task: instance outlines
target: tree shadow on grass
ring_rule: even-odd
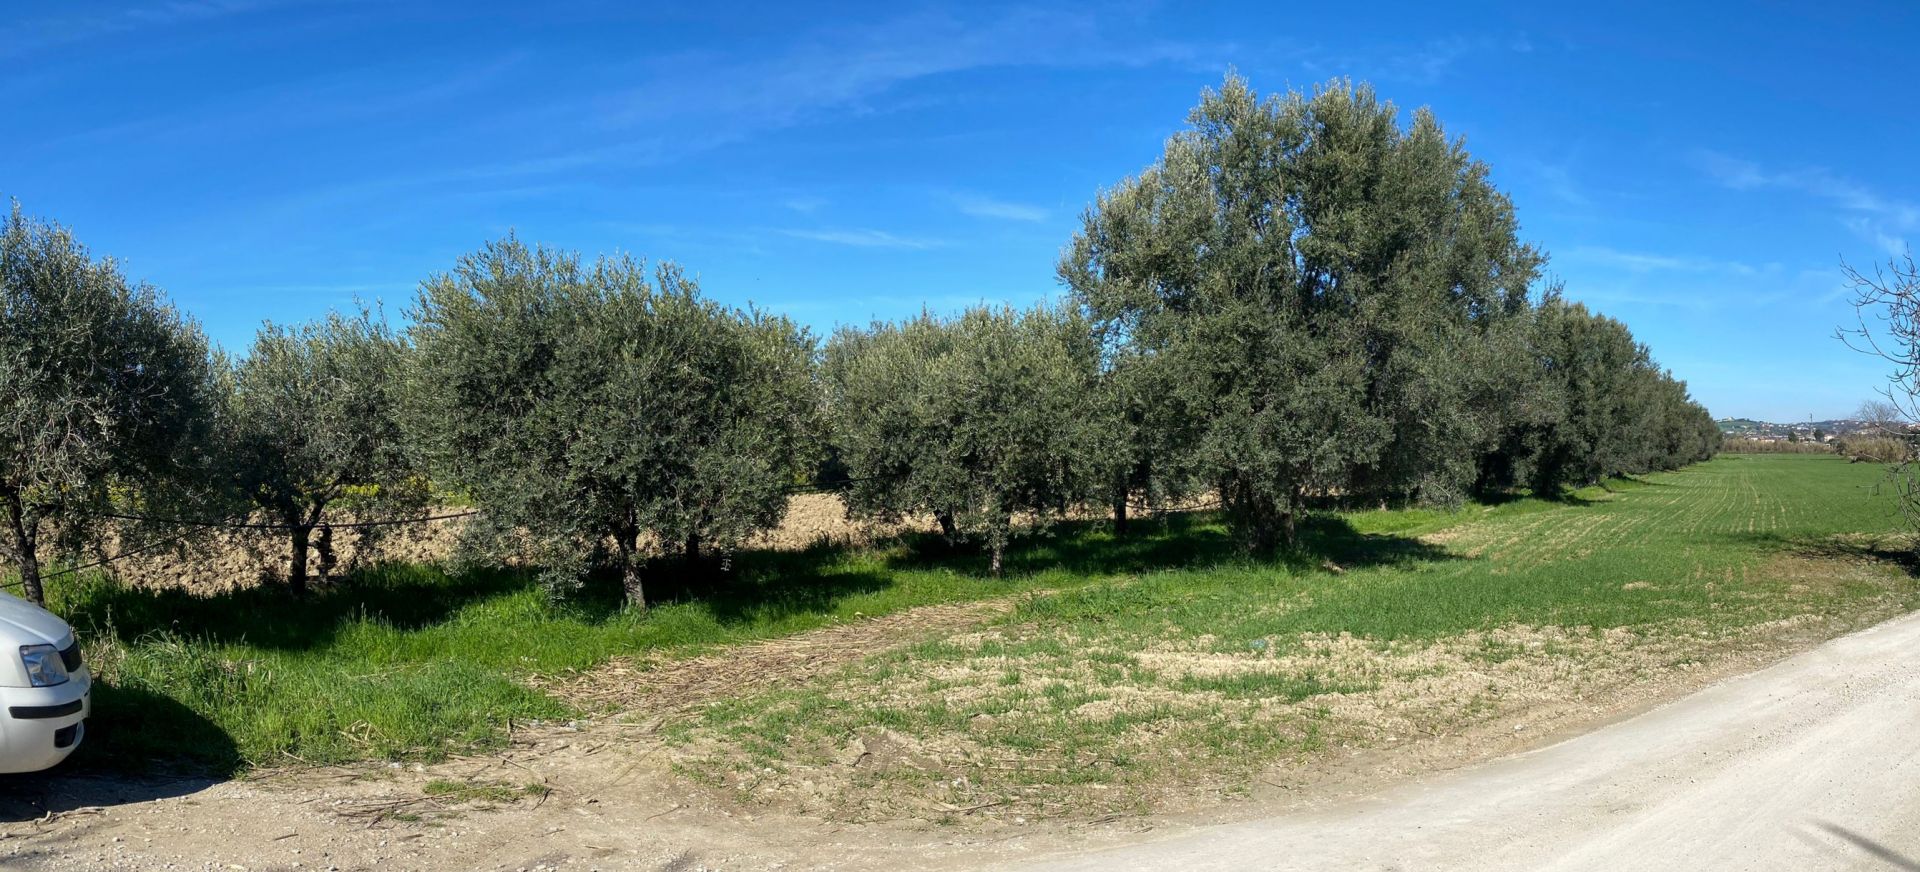
[[[447,572],[431,566],[405,564],[370,567],[300,600],[271,585],[198,597],[185,591],[126,588],[101,578],[77,580],[57,588],[54,607],[86,635],[110,634],[128,643],[158,633],[286,651],[322,650],[356,620],[375,619],[400,630],[422,629],[456,619],[463,610],[500,597],[544,596],[534,570],[495,568]],[[1264,559],[1249,556],[1210,512],[1175,512],[1137,521],[1129,536],[1116,536],[1106,521],[1073,521],[1018,535],[1007,553],[1007,574],[1017,577],[1050,572],[1096,577],[1222,565],[1269,565],[1301,572],[1459,558],[1438,547],[1406,536],[1360,533],[1338,515],[1313,514],[1302,521],[1296,546]],[[747,549],[728,556],[726,567],[662,559],[646,569],[645,580],[650,604],[695,604],[724,626],[831,613],[845,598],[882,591],[898,584],[897,570],[941,571],[988,581],[987,556],[977,543],[950,544],[936,534],[908,534],[893,548],[880,547],[864,554],[855,548],[823,544],[800,550]],[[611,621],[624,612],[619,579],[600,575],[553,610],[592,625]]]
[[[723,626],[831,612],[846,597],[882,591],[896,584],[890,575],[851,559],[853,549],[821,543],[801,550],[743,549],[721,559],[711,559],[693,564],[668,557],[653,562],[643,574],[650,605],[689,603],[703,607]],[[605,577],[592,579],[576,601],[590,620],[607,620],[624,608],[623,591],[615,578]]]
[[[398,628],[413,629],[441,623],[472,603],[526,589],[536,583],[530,572],[501,569],[447,573],[428,566],[396,565],[368,568],[301,599],[270,585],[200,596],[181,589],[156,590],[127,587],[97,576],[79,580],[55,590],[51,606],[84,634],[109,633],[126,642],[157,633],[172,633],[219,642],[244,642],[269,649],[300,650],[328,644],[342,625],[361,616],[376,617]]]
[[[397,564],[366,568],[300,599],[273,585],[198,596],[183,590],[133,589],[96,576],[59,587],[52,606],[85,635],[109,634],[127,643],[159,633],[285,651],[317,650],[332,644],[340,630],[361,619],[376,619],[399,630],[423,629],[453,620],[464,610],[493,599],[520,596],[546,597],[535,570],[491,568],[446,571],[427,565]],[[693,568],[672,560],[656,561],[645,576],[650,605],[693,603],[705,606],[722,625],[828,611],[843,597],[880,590],[894,583],[884,574],[850,565],[845,549],[821,546],[798,551],[749,550],[732,555],[730,572],[709,564]],[[547,607],[564,616],[594,625],[610,621],[623,612],[623,591],[617,576],[591,576],[579,592]]]
[[[1567,506],[1588,507],[1604,504],[1608,500],[1584,497],[1571,490],[1568,490],[1548,499],[1549,502]],[[1607,493],[1617,493],[1612,490]]]
[[[1298,571],[1324,570],[1329,562],[1341,569],[1400,564],[1413,561],[1461,559],[1440,547],[1408,536],[1359,532],[1343,517],[1327,514],[1310,514],[1300,523],[1296,545],[1266,558],[1250,555],[1211,512],[1167,512],[1148,521],[1138,521],[1129,535],[1116,537],[1108,521],[1071,521],[1055,524],[1048,530],[1017,535],[1005,558],[1009,576],[1060,570],[1073,575],[1105,576],[1230,565],[1270,565]],[[914,534],[901,539],[906,547],[890,559],[889,566],[906,569],[941,570],[985,578],[988,574],[988,557],[979,545],[952,545],[936,534]]]
[[[1875,562],[1899,567],[1910,576],[1920,576],[1920,553],[1912,536],[1892,533],[1815,536],[1789,536],[1774,532],[1757,531],[1727,533],[1724,538],[1748,547],[1797,557],[1820,560],[1849,560]]]
[[[1416,562],[1450,561],[1468,559],[1441,546],[1410,536],[1359,532],[1346,519],[1335,516],[1313,516],[1301,527],[1299,545],[1288,559],[1307,568],[1324,567],[1328,561],[1343,569],[1403,565]]]

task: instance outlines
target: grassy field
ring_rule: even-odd
[[[87,755],[98,765],[130,766],[189,749],[198,762],[226,769],[286,762],[430,757],[499,743],[509,720],[562,719],[583,713],[529,687],[525,680],[646,652],[683,655],[925,605],[1020,595],[1018,607],[990,625],[875,656],[830,678],[724,701],[673,727],[688,772],[717,784],[859,804],[901,789],[956,805],[984,795],[1010,803],[1032,791],[1067,787],[1113,791],[1116,804],[1176,769],[1229,774],[1277,757],[1309,752],[1367,722],[1375,732],[1444,722],[1382,701],[1381,693],[1497,666],[1519,676],[1543,649],[1591,660],[1626,644],[1684,660],[1716,640],[1812,614],[1839,628],[1915,605],[1906,575],[1841,535],[1887,533],[1896,522],[1890,500],[1872,493],[1880,468],[1823,457],[1727,457],[1691,470],[1585,491],[1564,502],[1521,500],[1457,512],[1389,511],[1320,518],[1306,528],[1304,549],[1281,563],[1239,558],[1209,515],[1175,516],[1118,542],[1098,524],[1072,526],[1014,549],[1006,581],[986,579],[983,560],[902,541],[886,547],[741,554],[735,580],[721,588],[674,591],[665,577],[649,583],[671,601],[641,616],[618,610],[610,583],[601,598],[556,606],[523,574],[390,567],[301,604],[264,589],[205,598],[124,590],[94,578],[56,586],[53,605],[82,631],[102,683]],[[1458,687],[1448,718],[1471,718],[1488,703]],[[880,765],[842,766],[850,748]]]
[[[1734,651],[1826,636],[1920,605],[1908,573],[1874,550],[1897,520],[1890,500],[1874,491],[1882,469],[1827,457],[1731,455],[1692,469],[1581,492],[1564,504],[1524,501],[1448,515],[1373,512],[1318,524],[1315,547],[1333,566],[1276,566],[1233,561],[1148,572],[1031,596],[999,625],[878,656],[822,680],[718,703],[679,729],[688,771],[754,799],[786,800],[849,818],[988,808],[1004,814],[1099,813],[1143,807],[1173,785],[1233,791],[1274,761],[1310,759],[1331,745],[1361,749],[1461,731],[1489,719],[1592,695],[1608,695]],[[1223,541],[1224,530],[1204,522],[1162,532],[1163,542]]]

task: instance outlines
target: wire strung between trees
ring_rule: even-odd
[[[114,562],[181,541],[192,534],[183,533],[157,540],[132,548],[123,550],[116,554],[93,562],[42,574],[40,578],[43,582],[47,580],[73,574],[107,565]],[[3,585],[8,587],[24,585],[23,579]]]
[[[191,535],[191,530],[123,550],[116,554],[95,561],[42,574],[39,578],[42,582],[100,567],[153,550],[180,542]],[[0,588],[24,587],[24,579],[17,579],[11,582],[0,583]]]
[[[479,508],[420,517],[346,522],[321,522],[309,525],[280,523],[263,523],[183,518],[169,518],[119,513],[99,513],[95,517],[107,519],[178,526],[201,529],[288,531],[304,528],[364,529],[451,520],[479,515]],[[190,536],[191,532],[184,533],[149,542],[96,561],[43,574],[42,581],[94,569],[176,543]],[[832,493],[854,483],[904,477],[899,473],[847,478],[830,482],[791,486],[783,490],[789,494]],[[0,584],[0,589],[24,586],[23,579]]]
[[[204,529],[291,530],[302,525],[238,522],[230,520],[214,521],[199,519],[163,518],[115,513],[102,513],[95,517],[118,520],[145,522]],[[43,574],[39,577],[42,581],[73,574],[100,567],[182,541],[192,534],[191,530],[121,551],[111,556],[88,563]],[[391,526],[453,519],[480,514],[478,509],[432,516],[355,522],[324,522],[310,525],[314,528],[365,528]],[[24,586],[24,580],[0,583],[0,589]]]
[[[431,522],[472,516],[481,513],[477,508],[458,512],[420,517],[344,522],[326,521],[307,524],[233,522],[227,521],[210,521],[198,519],[165,518],[113,513],[103,513],[95,516],[100,518],[202,528],[261,530],[288,530],[330,528],[339,529],[369,528]]]

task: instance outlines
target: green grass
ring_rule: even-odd
[[[924,605],[1031,592],[997,636],[964,644],[936,640],[862,664],[860,674],[912,682],[931,665],[1001,657],[1010,665],[980,688],[955,680],[923,700],[851,701],[825,681],[718,704],[697,727],[728,737],[754,761],[785,766],[805,757],[798,747],[876,725],[919,736],[984,730],[983,750],[1046,745],[1067,754],[1059,780],[1107,778],[1128,752],[1111,739],[1194,716],[1192,707],[1127,702],[1141,689],[1205,700],[1218,711],[1263,698],[1301,701],[1375,686],[1331,673],[1196,676],[1149,668],[1134,654],[1149,644],[1270,657],[1309,635],[1346,632],[1387,645],[1513,624],[1599,628],[1694,624],[1726,629],[1802,612],[1849,614],[1886,589],[1878,577],[1806,584],[1762,571],[1781,555],[1826,544],[1835,533],[1890,531],[1896,518],[1890,499],[1870,492],[1880,469],[1824,457],[1723,458],[1688,471],[1587,490],[1562,503],[1525,499],[1455,511],[1393,510],[1320,517],[1305,526],[1301,551],[1275,563],[1241,558],[1223,527],[1205,514],[1137,524],[1135,536],[1117,540],[1099,524],[1066,525],[1011,551],[1007,580],[987,579],[984,558],[909,541],[872,549],[740,554],[734,579],[716,588],[657,573],[649,585],[664,602],[642,615],[618,609],[615,583],[594,584],[577,603],[552,604],[527,574],[503,571],[450,574],[422,565],[381,568],[301,603],[268,589],[205,597],[124,590],[98,578],[64,579],[51,590],[52,605],[80,629],[102,679],[86,756],[99,765],[132,766],[179,756],[226,771],[298,760],[425,759],[500,743],[508,722],[587,715],[527,687],[525,677],[588,668],[613,656],[650,652],[686,654]],[[1193,725],[1192,741],[1225,753],[1276,753],[1319,743],[1312,717],[1284,728],[1216,719]],[[1438,545],[1417,537],[1451,528],[1457,537]]]
[[[1628,680],[1639,670],[1701,662],[1718,642],[1785,618],[1812,619],[1829,633],[1920,605],[1909,575],[1871,543],[1898,525],[1893,499],[1878,489],[1884,469],[1816,455],[1720,458],[1681,472],[1611,482],[1556,502],[1523,500],[1447,513],[1420,510],[1368,512],[1314,521],[1304,554],[1275,565],[1231,557],[1129,574],[1030,597],[995,631],[886,654],[827,678],[716,704],[675,735],[709,751],[686,767],[723,784],[731,772],[772,770],[796,779],[829,777],[836,744],[881,728],[905,735],[950,772],[967,775],[968,797],[930,796],[958,807],[985,794],[1018,809],[1035,783],[1064,789],[1092,781],[1144,787],[1251,771],[1278,757],[1314,753],[1338,720],[1319,702],[1393,686],[1408,693],[1436,673],[1560,661]],[[846,809],[928,790],[918,766],[862,775],[845,786]],[[1482,717],[1506,703],[1473,697],[1432,701],[1438,728]],[[1224,529],[1198,519],[1177,534],[1182,542],[1224,540]],[[1090,533],[1055,550],[1094,550],[1101,534]],[[1388,694],[1378,722],[1392,721],[1399,696]],[[1100,794],[1097,810],[1139,792]],[[980,761],[1021,759],[1012,772]]]
[[[800,553],[742,554],[735,578],[716,589],[675,590],[676,578],[659,575],[650,584],[665,600],[643,614],[619,609],[615,584],[597,584],[578,602],[554,604],[528,574],[500,571],[451,574],[423,565],[392,566],[366,572],[303,603],[267,588],[206,597],[124,589],[100,577],[59,580],[50,591],[50,606],[76,625],[102,678],[87,756],[113,767],[180,756],[225,769],[299,761],[424,758],[491,746],[504,737],[508,720],[555,719],[582,715],[521,683],[527,676],[585,669],[616,655],[657,651],[690,654],[716,646],[778,636],[922,605],[1007,594],[1062,581],[1045,571],[998,582],[976,578],[944,566],[896,567],[921,560],[906,549],[849,551],[822,548]]]
[[[458,781],[443,779],[435,779],[427,782],[422,789],[423,795],[451,803],[504,804],[512,803],[524,798],[540,798],[550,794],[551,788],[539,782],[529,782],[519,785],[488,781]]]

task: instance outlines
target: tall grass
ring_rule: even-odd
[[[1040,543],[1022,553],[1027,572],[1000,582],[978,577],[974,557],[930,558],[914,547],[744,554],[732,579],[717,585],[664,575],[649,581],[664,601],[643,613],[620,609],[617,585],[608,580],[577,601],[554,603],[530,574],[505,571],[457,573],[422,565],[389,566],[357,574],[341,586],[299,601],[273,588],[255,588],[201,598],[184,592],[127,589],[97,575],[59,579],[50,590],[50,606],[75,624],[101,682],[91,737],[82,758],[119,767],[180,757],[225,770],[296,760],[316,762],[427,757],[492,745],[505,736],[508,720],[569,718],[582,715],[524,683],[528,676],[586,669],[616,655],[652,652],[684,654],[920,606],[1076,583],[1073,572],[1036,566],[1050,544]]]

